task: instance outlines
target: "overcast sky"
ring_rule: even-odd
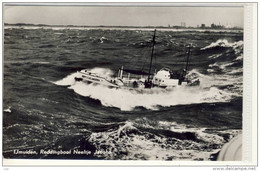
[[[243,27],[243,20],[244,18],[243,7],[143,7],[123,7],[115,6],[111,7],[97,6],[4,6],[4,23],[24,23],[39,24],[62,25],[78,25],[97,26],[101,25],[110,26],[158,26],[179,25],[183,22],[185,22],[187,26],[195,26],[205,24],[208,26],[213,23],[218,24]]]

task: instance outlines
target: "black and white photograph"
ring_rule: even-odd
[[[243,161],[243,105],[244,69],[243,65],[244,55],[244,6],[235,4],[231,5],[215,5],[208,4],[201,6],[195,4],[181,5],[160,3],[153,5],[136,3],[127,5],[103,4],[83,4],[74,5],[69,3],[55,4],[33,3],[29,5],[21,3],[3,3],[3,123],[2,127],[3,137],[3,156],[4,160],[15,159],[90,160],[107,161],[120,160],[137,161]]]

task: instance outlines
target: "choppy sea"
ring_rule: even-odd
[[[82,69],[87,69],[106,75],[116,75],[118,69],[122,66],[134,69],[145,67],[149,59],[151,52],[150,46],[154,30],[98,29],[57,28],[7,27],[4,30],[4,54],[3,67],[4,71],[3,94],[3,158],[56,159],[155,160],[216,160],[216,155],[224,144],[228,142],[235,136],[242,132],[243,54],[243,32],[239,31],[212,30],[157,30],[155,60],[156,68],[168,67],[177,72],[184,68],[187,54],[187,46],[192,44],[189,72],[200,79],[200,86],[194,87],[177,87],[171,90],[155,89],[143,92],[124,89],[112,89],[98,85],[86,84],[74,81],[75,73]],[[18,153],[18,151],[31,151],[37,151],[32,154]],[[71,151],[70,154],[55,153],[55,151]],[[74,154],[75,150],[86,152],[85,154]]]

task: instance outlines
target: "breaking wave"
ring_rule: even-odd
[[[226,130],[224,131],[216,129],[210,131],[205,128],[188,128],[184,125],[175,122],[155,121],[152,123],[145,118],[141,118],[133,121],[127,121],[121,125],[116,129],[110,130],[106,132],[93,132],[88,140],[94,144],[96,148],[94,155],[98,157],[103,157],[106,159],[112,159],[135,160],[139,159],[148,160],[199,160],[209,160],[212,154],[218,152],[222,145],[234,136],[239,133],[239,130]],[[230,137],[225,137],[225,133],[229,133]]]
[[[230,74],[234,73],[235,70],[240,70],[242,74],[243,70],[243,55],[241,55],[237,57],[231,62],[227,61],[217,62],[208,65],[209,69],[206,71],[213,73],[218,71],[222,71],[223,74]],[[232,79],[234,78],[229,78]]]
[[[11,112],[11,107],[9,105],[8,108],[3,110],[5,112],[11,113],[12,111]]]
[[[208,67],[210,67],[206,70],[210,73],[219,73],[224,74],[235,75],[242,74],[243,70],[243,41],[233,42],[235,43],[230,43],[225,39],[221,39],[217,41],[212,43],[208,46],[200,49],[203,50],[212,49],[217,47],[221,47],[228,48],[220,53],[219,54],[220,50],[216,50],[219,53],[215,54],[211,55],[208,58],[212,60],[214,63],[209,64]],[[234,78],[229,78],[232,79]]]
[[[126,111],[132,110],[137,107],[143,107],[147,109],[154,110],[158,110],[160,106],[164,107],[168,107],[178,105],[219,102],[227,102],[231,100],[235,96],[239,96],[240,91],[235,91],[233,92],[227,89],[219,89],[218,85],[219,86],[227,85],[231,84],[238,80],[231,80],[227,81],[226,78],[222,78],[207,76],[200,73],[195,70],[190,71],[199,78],[201,82],[201,86],[195,87],[186,87],[182,86],[171,89],[165,89],[157,88],[141,90],[137,89],[133,89],[131,90],[123,88],[110,88],[100,85],[88,84],[81,82],[75,82],[74,78],[78,73],[74,73],[59,81],[55,82],[55,84],[60,85],[67,85],[69,89],[73,89],[77,93],[83,96],[92,98],[100,101],[102,105],[109,107],[115,107],[120,109]],[[100,74],[108,72],[107,76],[111,75],[112,71],[108,69],[101,68],[90,70]]]
[[[238,53],[239,49],[243,49],[243,41],[240,40],[240,41],[232,43],[228,42],[228,40],[224,39],[220,39],[203,48],[201,48],[201,50],[212,49],[210,48],[219,47],[232,47],[235,51],[236,49]]]
[[[243,55],[241,55],[239,56],[234,60],[238,61],[243,60]]]

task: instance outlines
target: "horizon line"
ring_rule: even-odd
[[[41,26],[48,26],[67,27],[65,26],[70,27],[135,27],[140,28],[145,27],[156,28],[154,27],[167,28],[197,28],[201,28],[201,25],[205,23],[203,23],[196,26],[198,27],[192,26],[185,26],[185,27],[178,25],[171,25],[169,24],[168,26],[158,25],[159,26],[149,25],[138,26],[130,25],[81,25],[63,24],[46,24],[24,23],[4,23],[4,25],[24,25]],[[225,27],[221,29],[233,29],[231,28],[243,29],[243,27],[235,26],[231,26],[233,27],[227,28]],[[211,28],[210,24],[209,26],[205,25],[205,28]],[[219,25],[222,26],[226,26],[224,25]],[[213,22],[212,24],[214,24]],[[214,29],[213,27],[212,29]]]

